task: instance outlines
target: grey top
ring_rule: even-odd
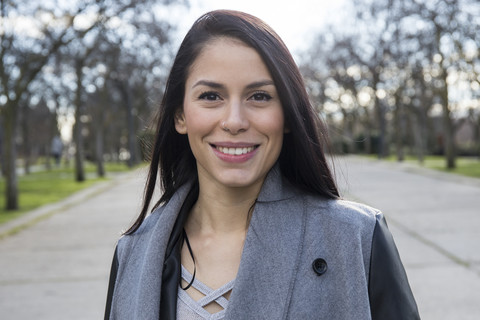
[[[205,296],[199,300],[195,301],[187,292],[179,287],[178,291],[177,312],[177,320],[219,320],[224,319],[227,307],[229,301],[223,296],[233,289],[235,280],[228,282],[218,289],[214,290],[195,278],[193,282],[192,287],[203,294]],[[212,314],[203,308],[213,302],[221,306],[224,309],[214,314]],[[182,278],[188,283],[192,281],[192,276],[182,264]]]

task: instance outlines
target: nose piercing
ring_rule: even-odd
[[[222,130],[226,131],[230,131],[229,130],[226,126],[226,122],[224,120],[221,124],[221,126]]]

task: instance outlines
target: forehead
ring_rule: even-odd
[[[236,74],[249,72],[253,76],[261,76],[271,78],[269,70],[258,52],[253,48],[242,41],[235,38],[227,37],[215,37],[204,44],[198,55],[189,69],[187,80],[192,76],[206,75],[225,74]]]

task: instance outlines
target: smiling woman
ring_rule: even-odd
[[[267,68],[256,51],[242,42],[229,38],[220,38],[207,43],[191,68],[187,79],[183,109],[176,118],[176,128],[179,133],[188,135],[190,147],[196,160],[200,185],[218,195],[229,187],[245,187],[252,188],[252,194],[257,195],[267,173],[277,160],[283,143],[284,121],[282,106],[273,81]]]
[[[220,10],[207,13],[198,19],[187,34],[174,61],[159,112],[156,137],[146,188],[143,208],[137,220],[118,242],[112,266],[105,319],[292,319],[418,319],[418,312],[399,256],[382,214],[377,210],[361,204],[340,200],[336,185],[325,157],[326,131],[310,102],[301,76],[289,51],[275,32],[260,19],[241,12]],[[148,218],[147,212],[153,197],[159,172],[163,193]]]

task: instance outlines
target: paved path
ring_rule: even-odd
[[[456,177],[448,174],[419,169],[411,166],[355,158],[339,158],[336,169],[339,183],[347,196],[369,204],[380,209],[384,212],[404,263],[423,320],[459,320],[480,319],[480,180]]]
[[[85,320],[102,318],[110,265],[115,243],[122,229],[129,225],[139,209],[145,172],[137,171],[89,189],[63,202],[33,212],[15,224],[24,224],[33,219],[42,219],[28,228],[0,240],[0,316],[2,320],[58,319]],[[414,168],[354,158],[338,158],[336,169],[340,184],[348,198],[352,198],[382,209],[386,215],[403,259],[423,320],[459,320],[480,319],[480,187],[480,182],[476,180],[450,177],[428,171],[413,172]],[[11,224],[7,226],[0,226],[0,236],[15,226]]]
[[[142,170],[124,174],[111,181],[94,186],[60,203],[30,214],[30,218],[39,219],[46,214],[47,218],[24,230],[0,240],[0,320],[29,320],[33,319],[44,320],[78,320],[103,319],[109,270],[116,241],[122,232],[130,223],[139,209],[142,195],[143,181],[145,174]],[[7,230],[0,228],[0,234]]]

